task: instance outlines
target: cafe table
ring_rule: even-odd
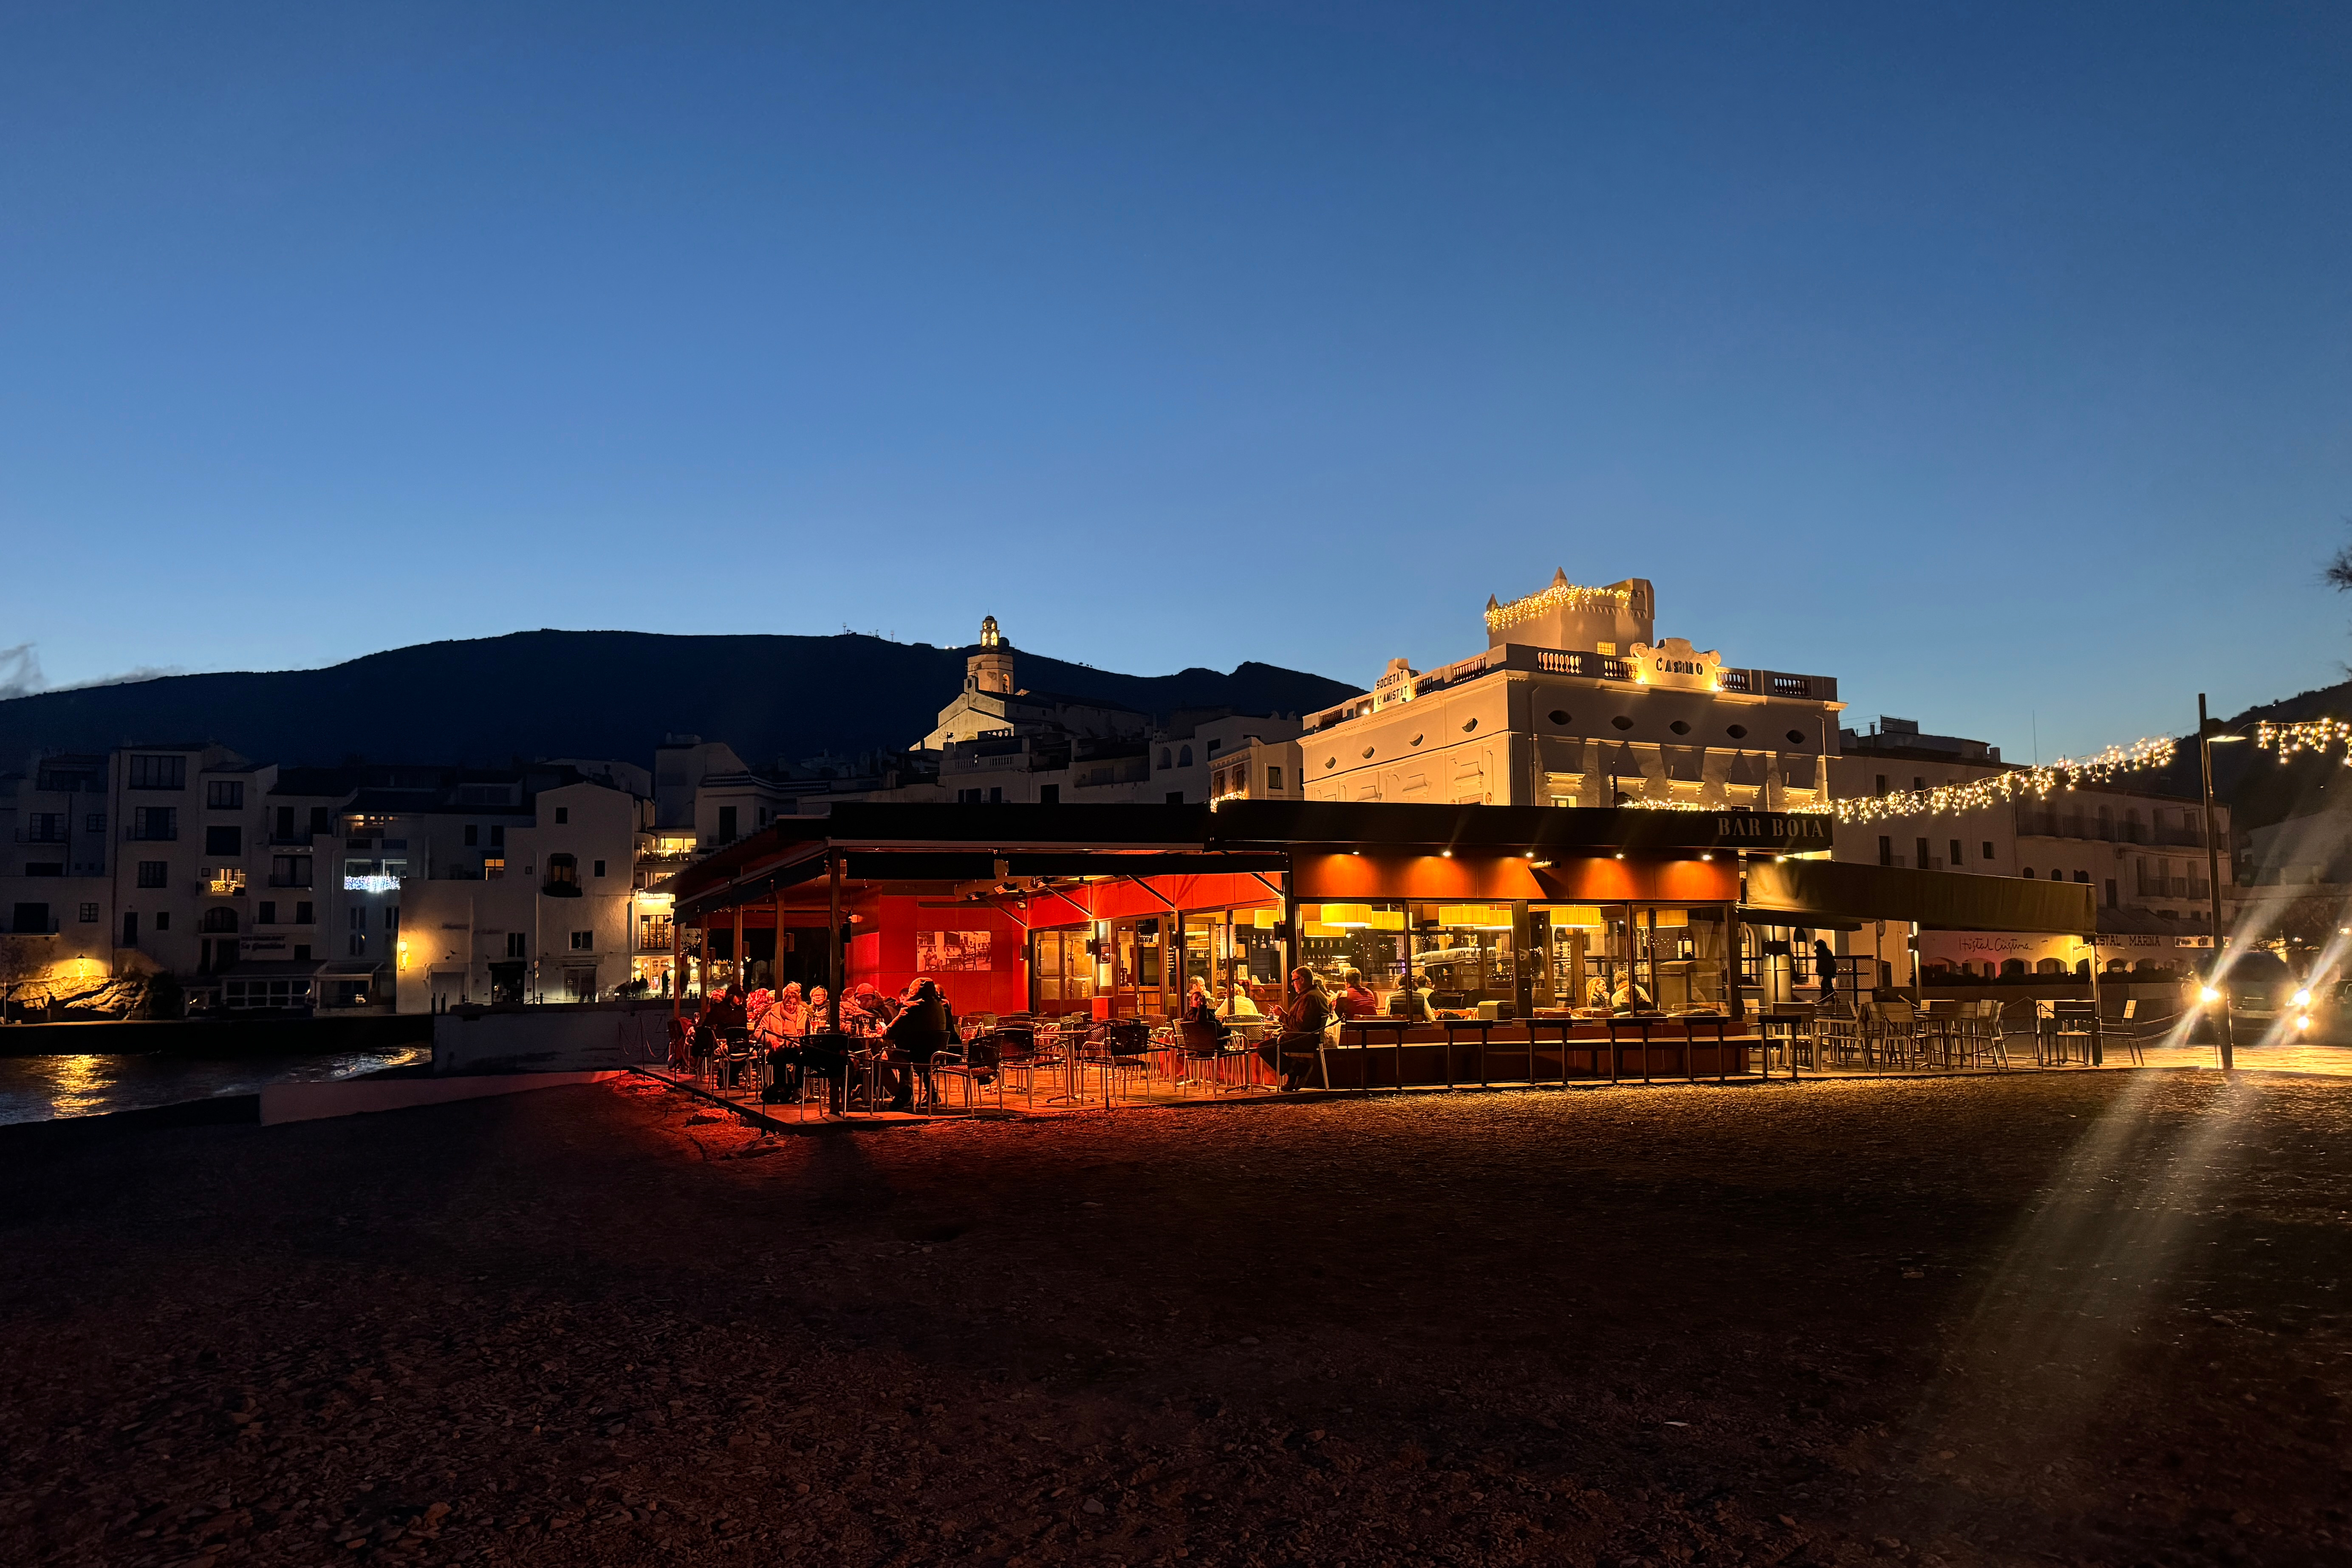
[[[1360,1087],[1366,1095],[1370,1093],[1369,1053],[1371,1048],[1370,1036],[1374,1031],[1390,1030],[1393,1054],[1394,1089],[1401,1092],[1404,1086],[1402,1077],[1402,1047],[1406,1032],[1415,1024],[1414,1020],[1399,1017],[1360,1017],[1344,1019],[1340,1026],[1340,1044],[1345,1045],[1349,1029],[1358,1031],[1359,1044],[1367,1054],[1360,1071]],[[1328,1067],[1323,1076],[1328,1087]]]
[[[1761,1076],[1769,1077],[1769,1056],[1776,1037],[1781,1041],[1786,1051],[1792,1081],[1798,1077],[1799,1056],[1804,1042],[1803,1031],[1813,1021],[1811,1011],[1762,1010],[1755,1015],[1760,1039]]]

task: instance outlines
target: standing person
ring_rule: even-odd
[[[1813,945],[1815,971],[1822,1001],[1825,1003],[1833,995],[1837,968],[1837,959],[1826,940],[1817,938]]]
[[[1283,1091],[1295,1092],[1318,1063],[1324,1031],[1334,1015],[1331,1001],[1318,974],[1302,966],[1291,975],[1292,999],[1281,1013],[1282,1030],[1260,1046],[1260,1055],[1280,1077]]]

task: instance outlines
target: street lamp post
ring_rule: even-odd
[[[2219,855],[2210,748],[2216,739],[2237,740],[2238,736],[2214,736],[2208,715],[2206,694],[2199,693],[2199,744],[2202,793],[2203,826],[2209,862],[2210,923],[2213,955],[2209,972],[2220,994],[2220,1048],[2221,1067],[2225,1073],[2235,1068],[2230,992],[2223,974],[2222,901],[2218,872]]]

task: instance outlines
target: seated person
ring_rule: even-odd
[[[937,1098],[929,1069],[933,1057],[953,1042],[950,1014],[935,984],[927,978],[917,982],[908,999],[888,1026],[887,1039],[896,1051],[914,1067],[911,1076],[900,1070],[887,1075],[892,1095],[887,1110],[903,1112],[913,1110],[912,1090],[918,1079],[925,1089],[927,1104]]]
[[[1619,1011],[1646,1011],[1652,1009],[1653,1002],[1647,992],[1633,980],[1631,972],[1620,974],[1610,1000],[1611,1008]]]
[[[1431,1022],[1434,1016],[1432,1003],[1433,991],[1428,987],[1425,976],[1419,976],[1412,985],[1402,987],[1389,995],[1387,1010],[1390,1015],[1416,1022]]]
[[[1199,1039],[1203,1044],[1213,1040],[1221,1043],[1229,1036],[1230,1031],[1211,1003],[1203,981],[1196,976],[1191,980],[1180,1016],[1180,1022],[1186,1035]]]
[[[1379,998],[1365,984],[1360,971],[1351,969],[1347,973],[1344,991],[1337,1000],[1338,1010],[1343,1018],[1364,1018],[1377,1016],[1380,1010]]]
[[[1261,1018],[1263,1016],[1251,996],[1245,984],[1237,984],[1223,994],[1224,999],[1218,1016],[1229,1020]]]

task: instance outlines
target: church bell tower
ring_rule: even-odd
[[[1013,648],[1003,638],[994,616],[989,615],[982,621],[978,650],[968,658],[966,690],[1011,695],[1014,693]]]

